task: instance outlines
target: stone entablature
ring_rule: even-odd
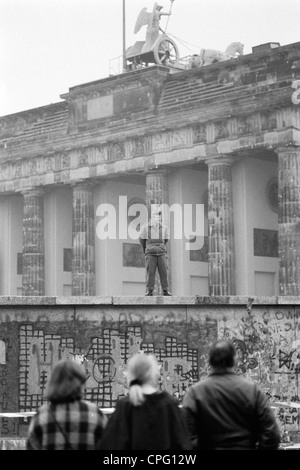
[[[166,130],[154,134],[77,148],[50,152],[12,161],[6,161],[0,164],[0,193],[24,191],[33,187],[51,185],[61,183],[69,184],[91,178],[99,178],[110,175],[136,171],[141,172],[154,167],[193,160],[203,160],[220,155],[226,155],[237,154],[241,151],[248,150],[274,149],[281,146],[300,145],[300,130],[293,128],[300,119],[300,110],[290,108],[268,113],[259,114],[238,118],[230,118],[226,120],[219,120],[214,123],[204,124],[200,123],[173,130]]]

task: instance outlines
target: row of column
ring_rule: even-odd
[[[279,220],[278,218],[279,230],[278,236],[279,242],[279,256],[280,260],[279,277],[279,294],[285,296],[300,296],[300,150],[293,147],[287,147],[278,151],[278,164],[279,208]]]
[[[233,222],[232,171],[233,159],[219,157],[208,161],[208,185],[209,191],[208,214],[209,242],[209,279],[210,295],[235,295],[234,227]],[[300,149],[289,147],[277,151],[279,163],[279,257],[280,261],[279,276],[279,295],[300,295]],[[84,183],[73,186],[72,267],[72,296],[95,296],[95,234],[93,188],[89,183]],[[24,194],[23,229],[23,275],[22,279],[23,295],[45,295],[45,273],[43,200],[44,194],[42,190],[32,190]],[[168,203],[168,180],[167,171],[155,170],[146,175],[146,202],[149,210],[151,204],[159,204]],[[159,291],[159,285],[157,281],[155,290]]]
[[[96,294],[95,283],[95,235],[93,183],[80,183],[73,187],[72,235],[72,296],[92,296]],[[22,291],[24,296],[40,296],[45,295],[45,265],[44,242],[44,190],[31,190],[23,193],[24,200],[23,217],[23,260]],[[149,213],[152,204],[168,204],[167,171],[149,172],[146,178],[146,202]],[[155,293],[161,293],[160,283],[157,274],[155,286]]]
[[[93,185],[88,183],[75,185],[73,189],[72,245],[72,295],[77,296],[95,296],[95,240],[94,207]],[[44,190],[31,190],[22,194],[24,198],[23,215],[23,257],[22,290],[23,295],[28,296],[40,296],[45,295],[45,261],[44,238]]]
[[[208,183],[209,187],[209,205],[208,214],[209,236],[209,277],[210,295],[235,295],[235,276],[233,211],[232,180],[231,166],[234,160],[226,158],[216,158],[207,162],[209,169]],[[279,263],[279,295],[286,296],[300,296],[300,148],[287,146],[276,150],[278,157],[278,198],[279,202],[278,233],[279,245],[278,249]]]

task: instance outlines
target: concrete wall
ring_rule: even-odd
[[[234,341],[238,352],[238,372],[260,384],[271,402],[300,402],[300,396],[298,380],[299,370],[300,337],[299,332],[300,302],[298,298],[250,298],[174,297],[170,298],[118,297],[68,298],[63,297],[9,298],[1,297],[0,302],[0,411],[5,412],[36,410],[44,401],[47,383],[53,367],[60,358],[82,355],[89,378],[86,383],[86,398],[96,402],[99,407],[113,407],[117,399],[127,393],[125,374],[126,362],[131,355],[141,350],[155,354],[162,365],[161,387],[167,390],[181,401],[187,388],[193,383],[207,376],[208,370],[207,354],[210,343],[217,338],[228,338]],[[299,421],[298,408],[280,406],[275,410],[281,429],[295,436],[299,431]],[[1,418],[1,437],[21,435],[25,431],[21,420]]]

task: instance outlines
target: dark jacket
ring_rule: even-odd
[[[100,450],[187,450],[192,448],[182,410],[179,407],[176,399],[164,391],[145,396],[145,402],[139,406],[133,406],[129,401],[128,397],[123,398],[118,401],[114,412],[109,420],[100,445]]]
[[[233,372],[213,373],[206,379],[197,383],[188,390],[183,401],[183,408],[187,421],[192,442],[196,449],[216,450],[221,449],[258,449],[274,450],[278,448],[280,441],[280,432],[275,417],[266,397],[257,384],[247,380]]]

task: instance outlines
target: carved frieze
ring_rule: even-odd
[[[229,131],[227,125],[227,121],[223,120],[223,121],[216,122],[214,125],[215,127],[215,138],[218,139],[225,139],[229,137]]]
[[[22,175],[22,165],[21,161],[19,161],[15,163],[12,168],[12,177],[15,178],[20,178]]]
[[[188,142],[188,134],[187,129],[182,129],[172,132],[172,138],[171,142],[172,148],[178,148],[187,146]]]
[[[88,166],[89,164],[89,158],[88,154],[87,149],[81,149],[78,156],[78,165],[79,167],[84,166]]]
[[[107,160],[107,146],[103,145],[96,146],[92,146],[77,150],[73,151],[72,154],[73,168],[86,166],[90,166],[98,164]]]
[[[107,160],[107,147],[104,145],[100,145],[96,146],[92,146],[85,149],[85,153],[86,153],[88,157],[88,161],[89,165],[92,165],[97,164],[103,162]]]
[[[152,137],[152,147],[154,152],[157,151],[167,150],[184,147],[188,145],[188,129],[184,128],[186,129],[171,131],[167,131],[155,134]]]
[[[34,174],[38,173],[37,164],[37,158],[30,158],[32,159],[28,159],[22,162],[22,177],[30,176]]]
[[[171,138],[171,132],[161,132],[163,133],[158,133],[153,135],[152,138],[153,145],[153,150],[154,152],[168,149],[170,148]]]
[[[45,159],[45,171],[48,172],[53,171],[55,166],[55,160],[54,155],[50,155],[52,156],[46,156]]]
[[[56,154],[54,159],[55,165],[54,170],[56,171],[60,171],[62,168],[62,156],[59,152],[59,154]]]
[[[70,168],[70,155],[67,153],[62,153],[62,158],[61,165],[62,169],[65,169]]]
[[[263,131],[276,129],[277,127],[276,113],[262,113],[261,116],[261,130]]]
[[[39,176],[42,184],[47,185],[65,181],[76,181],[81,170],[83,171],[81,178],[97,177],[105,174],[105,168],[100,168],[102,163],[115,161],[137,157],[152,157],[161,152],[170,152],[176,149],[184,149],[199,144],[207,144],[206,155],[212,151],[221,152],[226,154],[244,148],[258,146],[263,147],[278,146],[287,140],[288,144],[291,140],[291,134],[276,133],[277,123],[281,130],[287,121],[287,116],[278,114],[278,123],[276,122],[277,111],[261,113],[257,112],[246,116],[229,116],[216,122],[200,123],[195,122],[189,126],[177,129],[164,129],[159,132],[146,135],[140,135],[119,141],[105,142],[88,146],[56,151],[49,150],[43,155],[43,149],[38,150],[38,155],[30,157],[30,153],[26,151],[23,159],[18,160],[21,153],[16,153],[15,158],[11,157],[11,162],[4,161],[0,167],[0,180],[4,182],[4,188],[1,192],[17,190],[17,179],[21,179],[20,188],[34,185],[35,176]],[[216,148],[209,145],[216,142]],[[5,150],[1,155],[7,158]],[[143,163],[139,162],[139,170]],[[168,156],[165,163],[169,163]],[[232,139],[237,139],[234,144]],[[134,167],[135,161],[130,166]],[[79,167],[80,171],[76,171]]]
[[[112,161],[124,159],[125,155],[125,153],[124,142],[115,142],[110,144],[109,143],[108,152],[108,161]]]
[[[131,141],[131,144],[129,150],[129,157],[143,156],[146,155],[147,150],[146,147],[146,140],[144,137],[140,137]]]
[[[252,133],[253,128],[252,125],[251,119],[246,117],[242,117],[238,119],[237,126],[237,131],[238,135],[243,135]]]
[[[31,159],[35,162],[36,169],[36,173],[40,174],[45,172],[45,158],[41,156],[39,157]]]
[[[204,143],[205,143],[207,139],[206,132],[206,125],[202,124],[198,124],[192,127],[192,136],[193,134],[192,141],[193,139],[193,144]]]

